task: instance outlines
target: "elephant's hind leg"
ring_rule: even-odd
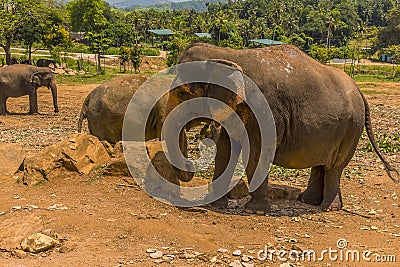
[[[325,173],[324,166],[320,165],[321,166],[316,166],[311,169],[310,179],[309,180],[308,185],[306,190],[299,195],[299,200],[302,202],[309,204],[318,206],[322,203],[323,199],[324,185],[324,175]]]
[[[343,169],[344,168],[336,168],[326,169],[325,167],[324,187],[323,196],[323,200],[321,204],[321,209],[325,211],[338,210],[342,209],[342,200],[340,188],[340,179]]]

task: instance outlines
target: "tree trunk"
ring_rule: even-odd
[[[6,39],[6,41],[5,45],[2,45],[3,50],[4,48],[6,60],[6,64],[9,65],[11,64],[11,41],[10,39]]]
[[[33,64],[31,63],[32,61],[31,62],[32,54],[32,45],[34,44],[31,43],[29,44],[28,45],[28,60],[29,64]]]
[[[98,72],[100,75],[101,71],[101,64],[100,51],[98,51],[97,56],[97,62]]]

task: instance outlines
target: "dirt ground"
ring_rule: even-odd
[[[273,201],[273,212],[266,216],[246,215],[240,201],[234,209],[212,211],[201,207],[183,210],[159,202],[151,198],[136,186],[132,178],[103,176],[100,171],[85,175],[68,172],[58,179],[29,188],[17,182],[23,174],[18,173],[13,177],[0,177],[0,266],[400,266],[400,216],[399,187],[389,180],[376,154],[361,150],[367,143],[365,136],[360,142],[358,151],[342,176],[343,211],[321,212],[319,208],[293,201]],[[60,113],[54,117],[50,92],[44,88],[39,90],[39,110],[43,115],[25,115],[28,109],[28,97],[8,100],[8,110],[16,114],[0,117],[0,142],[20,143],[30,156],[49,145],[62,140],[76,131],[80,108],[85,96],[97,85],[85,85],[73,86],[59,85],[59,97]],[[373,127],[376,133],[393,135],[400,132],[400,83],[363,83],[359,86],[365,91],[371,107]],[[54,249],[36,254],[29,254],[22,259],[13,253],[13,243],[18,244],[19,238],[51,228],[62,245]],[[271,178],[272,183],[304,189],[308,179],[308,171],[291,171],[274,172]],[[275,254],[266,254],[272,250],[297,251],[314,250],[317,256],[316,260],[283,261]],[[400,169],[400,154],[394,153],[384,153],[390,161]],[[149,252],[162,251],[165,257],[158,259],[152,259]],[[360,261],[352,260],[351,255],[345,259],[349,252],[360,252]],[[339,254],[320,254],[330,249],[342,251],[342,261]],[[55,204],[62,204],[63,209],[48,209]],[[280,258],[289,258],[287,253]],[[264,253],[266,245],[269,249]]]

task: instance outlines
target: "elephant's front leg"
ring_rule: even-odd
[[[185,164],[187,169],[194,169],[192,163],[188,160],[188,156],[187,139],[186,133],[184,129],[182,129],[179,136],[179,146],[180,150],[184,156],[186,160]],[[179,178],[180,181],[186,182],[190,181],[193,177],[194,176],[194,172],[181,172],[180,171],[181,175]]]
[[[229,186],[237,163],[239,158],[241,147],[239,143],[231,139],[225,129],[222,126],[217,142],[217,151],[215,161],[215,169],[214,173],[213,180],[212,192],[206,197],[205,201],[208,202],[215,200],[210,204],[214,207],[221,208],[226,208],[228,204],[228,199],[227,195]]]
[[[266,171],[261,184],[254,192],[250,192],[251,198],[249,202],[245,205],[245,212],[253,214],[258,214],[262,215],[271,211],[271,206],[268,195],[268,171]],[[254,177],[257,166],[260,162],[266,164],[262,158],[261,153],[260,144],[259,140],[255,137],[249,136],[250,145],[249,158],[248,163],[246,169],[246,173],[249,185]]]
[[[39,113],[38,110],[37,92],[37,89],[33,89],[30,93],[29,95],[29,99],[30,105],[29,114],[34,114]]]

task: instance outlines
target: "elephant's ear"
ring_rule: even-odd
[[[241,67],[237,64],[231,61],[223,59],[211,59],[206,61],[209,63],[214,63],[223,64],[235,69],[225,78],[229,81],[233,82],[233,87],[235,88],[231,88],[229,89],[234,89],[236,94],[236,104],[240,104],[246,100],[245,88],[245,84],[243,75],[243,71]]]
[[[31,75],[30,82],[33,86],[37,88],[41,86],[41,78],[42,80],[41,74],[40,72],[36,72]]]

